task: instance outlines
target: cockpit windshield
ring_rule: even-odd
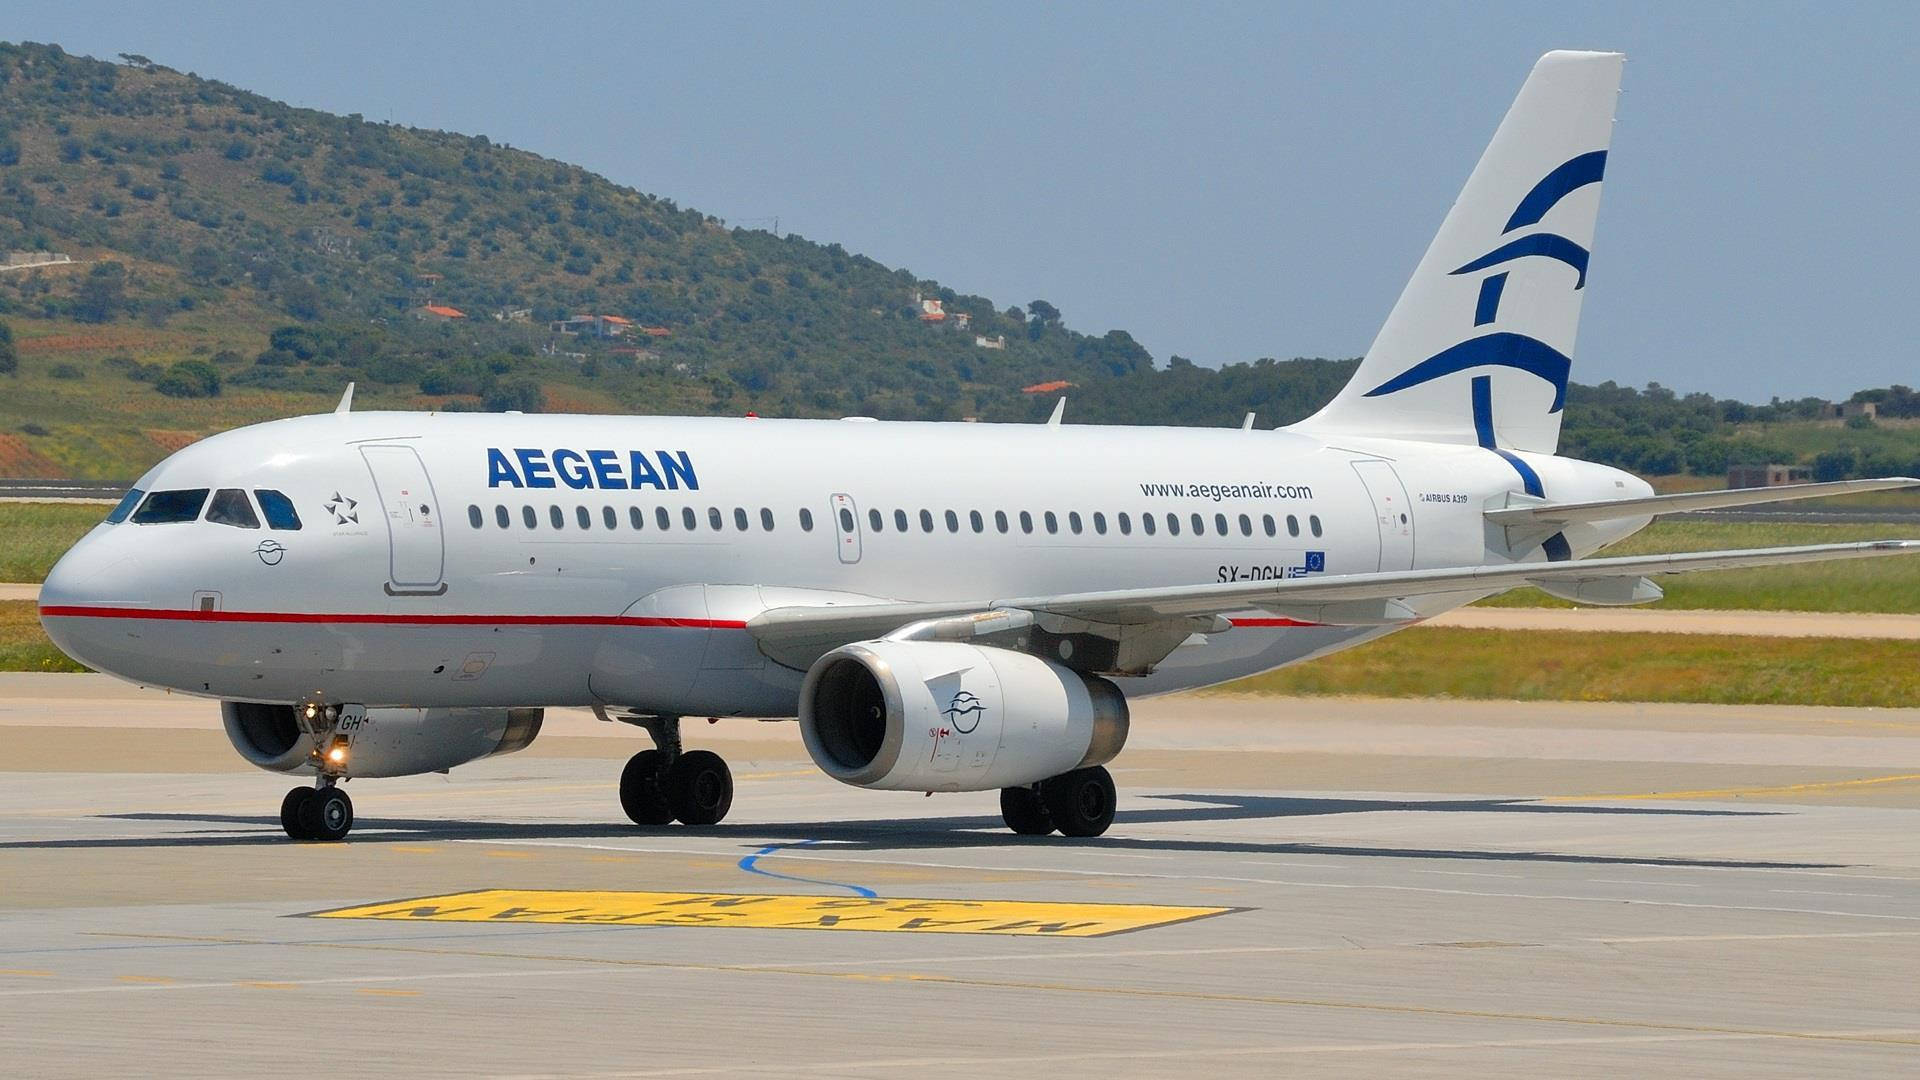
[[[144,495],[142,490],[136,488],[129,490],[107,516],[105,520],[106,524],[117,524],[125,520]]]
[[[209,494],[208,488],[155,491],[148,495],[140,507],[132,516],[134,524],[152,524],[186,522],[196,520]]]
[[[240,489],[221,489],[214,494],[205,519],[209,522],[250,529],[260,529],[260,522],[245,492]]]
[[[268,527],[274,530],[295,531],[301,529],[301,521],[290,498],[280,491],[271,489],[255,489],[254,493],[259,502],[260,508],[266,519]]]

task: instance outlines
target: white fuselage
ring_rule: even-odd
[[[83,662],[132,680],[214,697],[276,703],[319,701],[415,706],[617,705],[661,714],[793,716],[803,673],[763,657],[744,623],[769,607],[890,600],[980,600],[1106,589],[1513,562],[1482,511],[1524,491],[1523,470],[1498,453],[1467,445],[1358,440],[1331,445],[1292,431],[371,412],[293,418],[217,435],[167,458],[136,485],[145,492],[200,489],[284,492],[298,512],[300,529],[248,528],[206,520],[101,524],[58,563],[41,595],[43,618],[56,643]],[[1157,693],[1229,680],[1367,640],[1396,627],[1313,626],[1249,611],[1227,632],[1193,638],[1147,677],[1119,680],[1128,694]],[[1553,500],[1597,500],[1647,495],[1643,482],[1610,468],[1546,455],[1518,455]],[[1579,558],[1642,527],[1638,519],[1567,529],[1565,550]],[[1469,592],[1416,601],[1422,617],[1477,598]]]

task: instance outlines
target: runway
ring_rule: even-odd
[[[925,797],[845,789],[811,769],[790,726],[733,722],[689,727],[688,743],[722,751],[740,780],[733,814],[720,828],[643,830],[620,823],[613,777],[643,737],[560,711],[531,750],[434,777],[352,783],[359,824],[345,845],[294,845],[279,834],[275,812],[286,780],[248,768],[227,748],[208,704],[84,676],[18,675],[0,678],[0,1057],[25,1076],[252,1075],[318,1068],[359,1075],[856,1076],[1158,1076],[1188,1068],[1210,1075],[1907,1076],[1920,1069],[1920,849],[1920,711],[1185,697],[1141,703],[1132,744],[1113,767],[1124,796],[1116,825],[1098,841],[1018,840],[1000,828],[992,794]],[[1201,912],[1120,928],[1116,906]],[[758,904],[775,914],[753,921],[727,914]]]

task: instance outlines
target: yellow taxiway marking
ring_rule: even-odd
[[[1126,904],[843,897],[792,895],[545,890],[478,890],[307,913],[313,917],[423,921],[628,925],[731,926],[796,929],[952,933],[1065,937],[1096,937],[1161,926],[1232,912],[1234,908]]]
[[[120,982],[139,983],[173,983],[179,981],[171,977],[148,975],[121,975],[116,977]]]
[[[244,987],[262,989],[295,989],[298,984],[290,982],[248,981],[238,984]]]
[[[0,969],[0,976],[37,977],[53,977],[54,973],[52,971],[32,969]]]
[[[505,858],[532,858],[536,855],[531,852],[507,850],[491,850],[482,853],[488,857]]]
[[[1893,783],[1920,781],[1920,773],[1883,776],[1839,781],[1815,782],[1776,786],[1637,793],[1621,793],[1550,797],[1540,801],[1551,802],[1650,800],[1669,800],[1770,795],[1839,789]]]
[[[419,996],[422,992],[418,990],[386,988],[374,988],[365,987],[357,989],[356,993],[381,996]]]

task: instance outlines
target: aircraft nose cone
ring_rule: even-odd
[[[103,537],[92,536],[82,539],[59,560],[46,577],[39,594],[39,611],[43,627],[57,646],[70,657],[97,668],[101,666],[96,659],[100,651],[93,639],[102,620],[92,612],[105,608],[146,606],[134,580],[132,554]]]

